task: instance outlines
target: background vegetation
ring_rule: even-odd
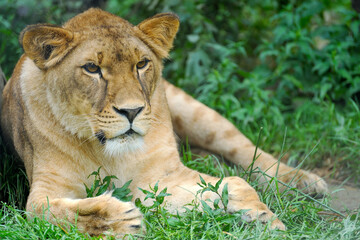
[[[359,108],[360,86],[360,51],[359,39],[360,21],[359,14],[353,10],[349,0],[296,1],[292,0],[244,0],[240,1],[226,0],[113,0],[101,1],[87,0],[83,1],[39,0],[1,0],[0,5],[0,64],[8,78],[22,51],[17,40],[18,34],[26,25],[41,22],[60,24],[93,4],[127,19],[134,24],[159,12],[171,11],[177,13],[181,20],[181,25],[170,60],[165,61],[164,75],[168,80],[181,87],[201,101],[220,112],[255,142],[263,126],[259,147],[278,156],[283,153],[283,160],[294,166],[304,162],[306,168],[321,167],[332,177],[345,179],[350,178],[359,183],[360,165],[360,112]],[[180,236],[192,236],[197,239],[251,238],[283,238],[282,233],[264,231],[263,227],[255,224],[249,226],[234,224],[239,218],[232,218],[219,212],[213,214],[190,211],[183,217],[173,217],[160,208],[146,212],[148,238],[183,238]],[[278,196],[287,200],[287,194],[279,196],[266,190],[261,196],[277,213],[289,228],[288,238],[325,238],[356,239],[359,235],[359,215],[351,215],[344,220],[323,218],[318,212],[324,210],[313,202],[307,202],[300,196],[295,196],[290,203],[285,204],[278,201]],[[11,157],[1,152],[0,190],[0,199],[21,208],[24,204],[27,190],[23,174],[15,172]],[[16,226],[8,236],[25,228],[41,239],[44,228],[51,233],[47,238],[63,237],[64,230],[47,223],[25,223],[21,211],[4,205],[0,218],[0,224]],[[201,167],[198,160],[192,159],[189,154],[187,165],[217,175],[223,174],[223,167],[217,167],[205,158],[206,167]],[[73,238],[77,233],[75,228],[65,232]],[[0,225],[0,234],[10,230]],[[227,175],[234,171],[229,169]]]

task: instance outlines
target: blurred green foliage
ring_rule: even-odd
[[[126,19],[135,24],[157,13],[170,11],[180,15],[181,25],[170,59],[165,62],[164,76],[170,81],[181,87],[201,101],[220,112],[241,129],[253,140],[257,137],[260,126],[264,127],[262,148],[280,154],[284,138],[292,150],[290,160],[302,159],[317,145],[315,150],[316,156],[308,161],[317,165],[326,157],[344,166],[355,166],[355,171],[360,173],[359,163],[360,155],[357,150],[360,144],[359,111],[360,83],[360,53],[359,36],[360,21],[359,14],[352,9],[350,0],[321,0],[317,1],[305,0],[301,1],[289,0],[245,0],[241,1],[225,0],[108,0],[102,2],[102,8]],[[90,1],[78,1],[44,0],[30,1],[2,0],[0,4],[0,64],[8,78],[22,50],[17,42],[18,33],[27,25],[38,22],[47,22],[60,24],[90,6]]]

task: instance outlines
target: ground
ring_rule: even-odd
[[[360,189],[353,184],[349,183],[344,183],[340,181],[332,179],[326,179],[327,182],[329,187],[330,204],[329,205],[335,209],[343,213],[358,211],[359,211],[360,207]]]

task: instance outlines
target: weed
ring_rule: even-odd
[[[113,175],[104,177],[103,179],[101,178],[100,173],[101,167],[99,167],[96,171],[92,172],[88,177],[94,176],[94,180],[93,184],[89,187],[85,184],[84,185],[86,190],[87,196],[88,197],[92,197],[99,196],[103,194],[108,191],[111,191],[113,196],[118,199],[125,202],[133,200],[132,199],[132,195],[128,195],[130,192],[129,186],[132,181],[132,180],[127,181],[122,187],[118,188],[116,188],[114,183],[111,182],[112,179],[117,179],[117,177]]]
[[[220,209],[219,204],[220,200],[221,201],[224,211],[227,211],[227,207],[229,199],[228,196],[228,185],[227,183],[224,185],[221,193],[219,193],[220,189],[219,188],[223,180],[223,178],[219,178],[221,179],[215,184],[215,186],[210,183],[206,183],[204,179],[199,174],[200,179],[200,183],[197,184],[202,188],[198,191],[198,195],[199,193],[201,197],[204,192],[205,192],[209,191],[214,193],[220,197],[215,200],[214,199],[213,205],[215,209]],[[201,199],[201,203],[203,207],[204,208],[209,209],[209,207],[205,201]]]

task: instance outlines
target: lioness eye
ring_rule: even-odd
[[[83,68],[88,72],[92,74],[97,73],[101,74],[101,70],[99,66],[98,66],[93,63],[88,63],[82,66],[82,68]]]
[[[139,61],[136,65],[136,66],[138,70],[141,69],[145,68],[147,65],[149,61],[148,59],[143,59],[145,60]]]

